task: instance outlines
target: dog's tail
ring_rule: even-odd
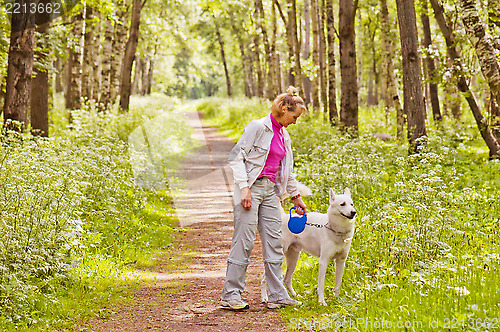
[[[312,193],[311,189],[304,184],[298,181],[297,180],[298,185],[298,189],[301,196],[303,197],[312,195]],[[283,201],[290,196],[286,191],[280,198],[280,201]]]

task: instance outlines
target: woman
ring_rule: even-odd
[[[290,298],[282,282],[282,270],[283,252],[281,234],[281,208],[277,198],[286,192],[290,194],[299,214],[306,213],[306,207],[301,198],[294,175],[292,174],[293,158],[290,141],[290,137],[285,128],[292,124],[307,110],[303,100],[297,94],[296,88],[289,87],[287,92],[276,97],[271,107],[271,114],[248,124],[238,142],[230,153],[229,162],[232,169],[235,183],[235,190],[233,198],[234,208],[234,231],[227,269],[221,300],[221,307],[231,310],[244,310],[250,306],[240,298],[244,288],[246,271],[258,228],[261,239],[266,279],[269,289],[268,308],[277,308],[287,305],[298,305],[302,303]]]

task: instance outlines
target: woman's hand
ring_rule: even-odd
[[[302,215],[304,214],[307,215],[307,210],[306,206],[302,200],[302,199],[299,195],[294,201],[294,206],[298,208],[296,210],[297,214]]]
[[[245,188],[241,189],[241,202],[242,206],[247,210],[250,210],[252,205],[251,200],[252,202],[252,196],[249,187],[243,187]]]

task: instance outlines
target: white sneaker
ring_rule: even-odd
[[[267,303],[267,308],[272,309],[280,308],[286,306],[298,306],[302,305],[302,302],[297,300],[291,299],[283,299],[276,301]]]
[[[249,304],[240,299],[233,299],[229,300],[221,300],[220,303],[221,307],[224,309],[236,311],[248,309],[249,308]]]

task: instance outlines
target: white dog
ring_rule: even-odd
[[[298,234],[291,233],[288,227],[289,215],[283,211],[282,218],[283,248],[287,267],[284,279],[284,283],[291,296],[297,296],[292,286],[292,276],[297,264],[300,252],[303,250],[308,253],[319,257],[318,292],[318,297],[319,301],[322,305],[326,305],[324,293],[325,276],[328,264],[331,260],[335,259],[335,285],[334,290],[335,296],[339,296],[344,267],[350,248],[352,238],[354,234],[354,219],[356,212],[354,208],[349,189],[347,187],[342,195],[335,195],[332,189],[330,189],[330,205],[326,214],[312,212],[307,214],[307,223],[304,231]],[[262,280],[261,296],[262,302],[267,302],[267,295],[265,279],[264,276]]]

